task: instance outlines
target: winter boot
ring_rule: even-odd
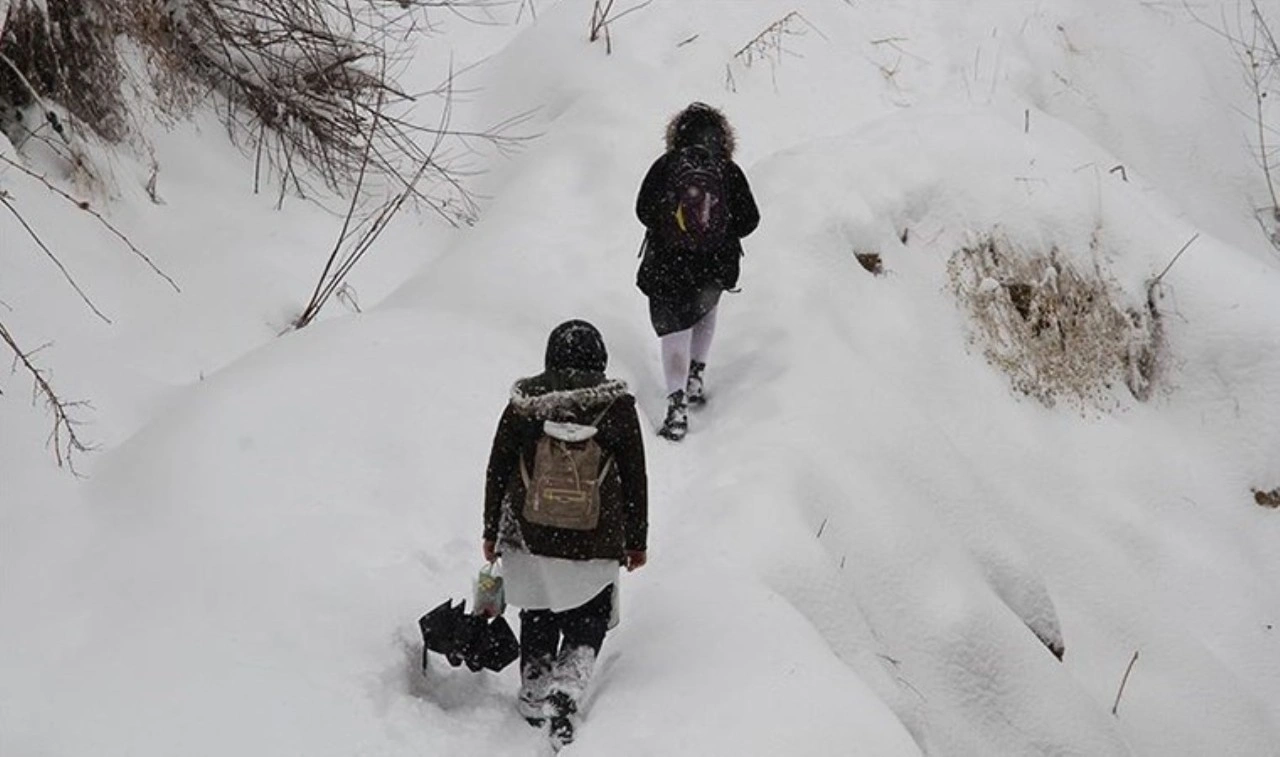
[[[573,741],[579,721],[578,704],[583,699],[595,665],[596,653],[590,645],[562,649],[552,668],[552,680],[546,702],[545,710],[548,718],[548,734],[552,747],[556,750]]]
[[[547,701],[548,709],[550,713],[548,735],[552,748],[557,752],[564,746],[574,741],[577,721],[576,705],[567,693],[560,691],[555,691],[550,694]]]
[[[678,441],[684,438],[688,430],[688,418],[686,397],[684,390],[677,390],[668,396],[668,405],[667,414],[663,424],[657,434],[672,441]]]
[[[531,726],[541,727],[546,719],[546,704],[552,679],[549,661],[535,661],[521,666],[521,686],[517,699],[517,711]]]
[[[706,404],[703,375],[707,364],[695,360],[690,363],[686,392],[687,403],[691,406],[701,406]]]

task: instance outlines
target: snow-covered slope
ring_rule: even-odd
[[[631,207],[641,174],[660,148],[665,117],[693,98],[723,106],[735,124],[764,222],[746,244],[742,293],[726,298],[709,376],[711,401],[678,447],[650,436],[651,564],[624,581],[622,626],[608,638],[576,754],[1270,755],[1280,750],[1280,563],[1276,514],[1253,505],[1249,488],[1280,485],[1280,273],[1249,212],[1258,183],[1239,114],[1236,65],[1219,40],[1173,5],[1076,0],[1051,4],[904,2],[893,4],[660,0],[616,22],[611,55],[584,40],[591,2],[539,3],[536,24],[458,33],[497,54],[467,74],[478,91],[461,116],[485,124],[534,107],[537,140],[479,180],[490,200],[477,227],[453,233],[425,221],[398,224],[356,284],[381,305],[274,339],[305,292],[337,223],[314,207],[246,196],[242,160],[210,123],[160,141],[162,208],[124,179],[111,213],[185,288],[180,294],[104,255],[110,238],[22,184],[31,219],[57,229],[116,321],[92,324],[45,263],[4,225],[4,322],[57,345],[45,354],[72,395],[95,399],[93,433],[107,448],[84,460],[89,479],[70,481],[37,448],[47,420],[22,402],[22,376],[5,379],[0,405],[0,751],[7,755],[530,755],[542,741],[512,710],[516,671],[476,676],[440,666],[419,677],[415,618],[447,596],[464,594],[479,562],[480,497],[486,448],[512,378],[538,370],[546,331],[568,317],[588,317],[605,332],[613,372],[630,382],[652,427],[663,412],[657,346],[633,279],[639,232]],[[1104,273],[1134,303],[1192,233],[1202,236],[1166,276],[1161,303],[1168,358],[1159,392],[1145,404],[1116,389],[1110,412],[1045,407],[1011,392],[1008,379],[985,361],[947,275],[951,254],[994,230],[1023,250],[1057,249],[1065,262]],[[783,53],[745,63],[733,53],[794,9]],[[876,278],[857,264],[854,250],[880,252],[887,274]],[[1134,652],[1140,652],[1114,716],[1116,690]]]

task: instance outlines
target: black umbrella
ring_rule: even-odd
[[[428,652],[433,651],[442,654],[453,667],[465,664],[472,672],[487,669],[498,672],[519,657],[519,644],[509,625],[501,616],[492,619],[466,613],[465,599],[454,605],[447,600],[420,618],[419,625],[424,639],[423,670],[427,670]]]
[[[472,656],[475,663],[481,667],[497,672],[503,669],[519,657],[519,642],[505,619],[500,615],[488,621],[479,635]]]

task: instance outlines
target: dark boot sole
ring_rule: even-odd
[[[658,431],[659,436],[670,441],[681,441],[687,434],[687,428],[679,431],[663,429]]]

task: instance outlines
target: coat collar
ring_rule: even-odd
[[[568,376],[555,371],[517,381],[512,388],[510,402],[517,413],[525,416],[547,420],[569,420],[581,412],[599,411],[629,392],[626,384],[623,380],[606,378],[601,374],[596,374],[597,383],[588,383],[591,379],[582,375]]]

